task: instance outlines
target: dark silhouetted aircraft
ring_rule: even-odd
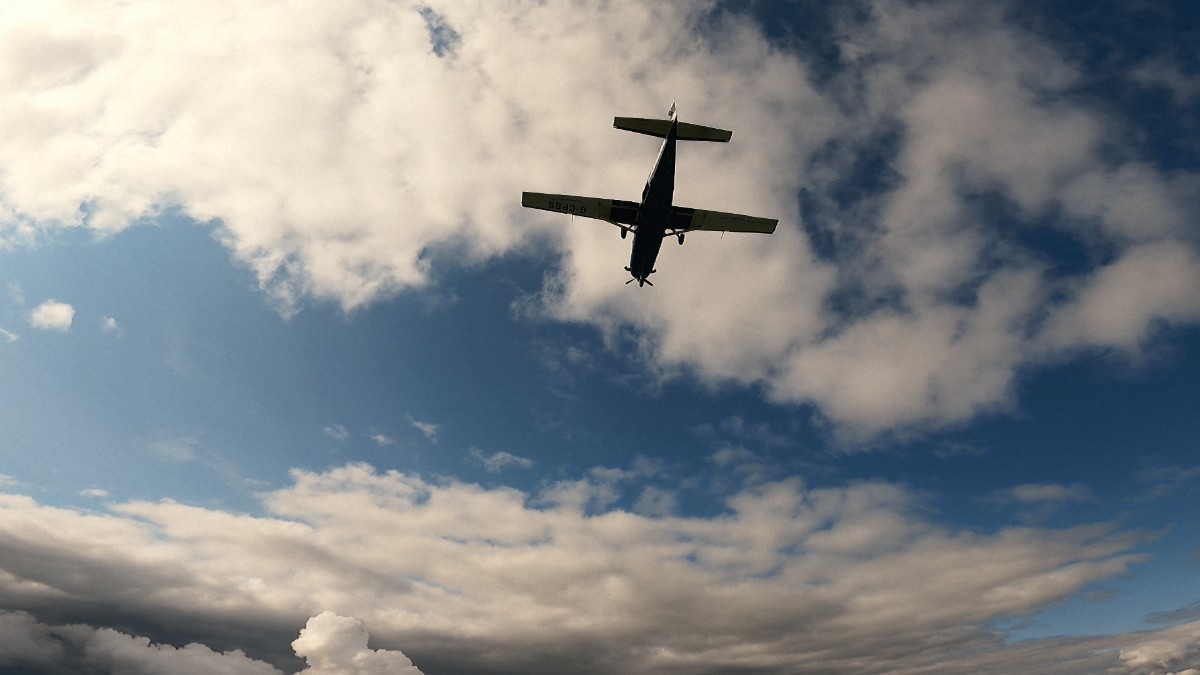
[[[685,233],[695,230],[770,233],[775,231],[778,220],[683,207],[673,206],[676,150],[676,141],[729,142],[732,131],[679,122],[673,103],[666,119],[615,117],[614,128],[665,138],[657,160],[645,185],[640,202],[557,194],[522,192],[522,206],[603,220],[620,227],[622,239],[632,230],[634,237],[629,265],[625,269],[633,276],[627,283],[637,280],[640,286],[649,283],[648,276],[656,271],[654,265],[665,236],[676,236],[680,245],[684,244]]]

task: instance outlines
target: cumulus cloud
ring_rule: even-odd
[[[1135,645],[1123,648],[1119,652],[1122,665],[1131,672],[1161,673],[1165,675],[1195,675],[1200,672],[1200,622],[1193,622],[1146,636]]]
[[[345,617],[327,611],[309,619],[298,639],[291,643],[297,655],[305,659],[309,667],[301,672],[313,675],[421,675],[421,673],[401,651],[368,650],[368,635],[361,622],[351,617]]]
[[[37,307],[29,314],[29,322],[31,327],[44,330],[65,331],[69,330],[73,322],[75,311],[74,307],[69,304],[48,300]]]
[[[987,532],[949,528],[931,522],[919,496],[901,486],[877,482],[814,490],[795,478],[731,492],[722,511],[706,518],[672,516],[667,495],[648,496],[645,515],[553,495],[572,486],[552,486],[537,494],[447,480],[431,483],[414,476],[353,465],[321,473],[293,472],[293,485],[263,495],[264,514],[251,515],[171,502],[124,502],[87,512],[50,507],[21,495],[0,495],[0,606],[100,628],[119,614],[122,635],[104,634],[109,653],[159,659],[237,659],[236,650],[294,672],[286,643],[313,616],[295,647],[315,670],[408,663],[399,650],[430,672],[620,673],[755,670],[845,672],[876,670],[926,672],[1005,671],[979,663],[1008,662],[1010,671],[1054,672],[1055,663],[1082,659],[1093,673],[1120,664],[1116,649],[1144,644],[1140,636],[1113,637],[1106,653],[1087,642],[1054,643],[1054,654],[1007,645],[993,621],[1028,615],[1129,569],[1142,536],[1099,525],[1065,528],[1014,527]],[[620,478],[636,470],[596,469],[580,482],[644,494],[643,485]],[[366,625],[379,651],[367,649]],[[213,649],[165,647],[194,643]],[[1191,649],[1181,634],[1172,644]]]
[[[860,14],[839,16],[837,53],[816,78],[802,57],[771,45],[753,20],[700,3],[383,2],[358,0],[329,5],[247,1],[224,3],[46,5],[0,18],[5,49],[0,149],[0,245],[33,242],[47,231],[76,224],[111,233],[173,205],[200,222],[216,221],[222,241],[287,312],[311,298],[352,308],[431,282],[431,261],[449,251],[466,264],[533,245],[555,247],[562,259],[532,306],[551,317],[590,324],[609,335],[629,329],[654,373],[762,385],[773,401],[811,404],[848,439],[954,423],[1014,405],[1014,380],[1020,369],[1094,348],[1136,354],[1163,324],[1194,323],[1200,316],[1200,260],[1195,235],[1197,176],[1165,173],[1143,161],[1120,124],[1071,93],[1082,77],[1079,64],[1005,14],[1007,6],[871,0]],[[628,246],[597,222],[563,223],[518,207],[523,188],[635,199],[656,150],[653,140],[610,129],[614,114],[660,115],[676,96],[684,118],[736,130],[729,146],[680,148],[678,203],[779,217],[782,227],[772,236],[695,237],[662,253],[662,279],[653,291],[631,292],[619,271]],[[1047,232],[1084,251],[1072,270],[1059,269],[1035,244]]]

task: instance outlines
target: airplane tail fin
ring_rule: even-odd
[[[675,119],[676,109],[673,103],[667,119],[660,119],[621,117],[614,117],[614,128],[662,138],[666,137],[673,123],[677,123],[677,140],[688,141],[730,142],[732,131],[680,122]]]

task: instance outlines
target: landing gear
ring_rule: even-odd
[[[680,233],[678,236],[678,241],[679,245],[683,245],[684,243],[684,237],[685,237],[684,233]]]
[[[626,239],[627,237],[628,232],[628,228],[622,227],[621,230],[621,235],[620,235],[622,239]]]

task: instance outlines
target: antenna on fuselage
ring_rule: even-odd
[[[673,101],[670,108],[668,112],[668,119],[674,119],[677,112],[676,103]]]

